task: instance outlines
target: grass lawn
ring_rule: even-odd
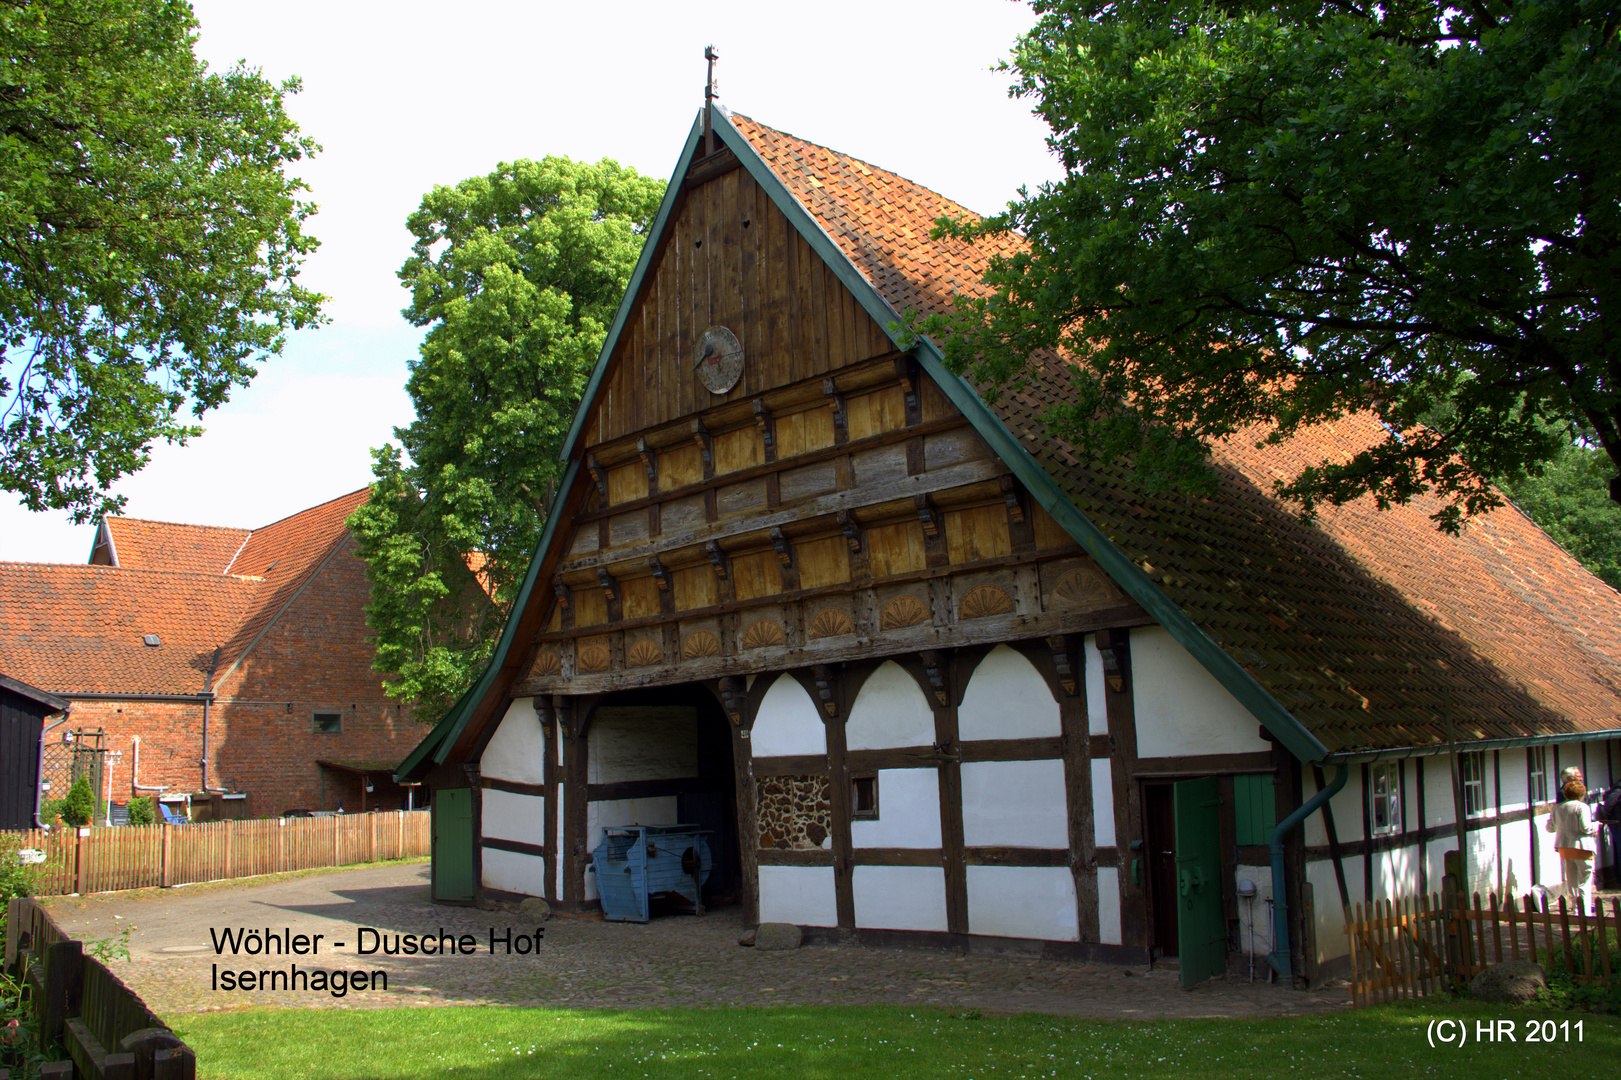
[[[574,1080],[782,1076],[818,1080],[853,1080],[857,1076],[972,1078],[1165,1078],[1171,1080],[1255,1080],[1268,1077],[1459,1078],[1608,1077],[1621,1057],[1621,1019],[1582,1013],[1535,1013],[1472,1003],[1436,1002],[1314,1017],[1246,1020],[1096,1021],[1031,1014],[1006,1016],[894,1007],[607,1011],[465,1007],[359,1010],[340,1009],[254,1010],[175,1016],[175,1029],[199,1053],[198,1077],[240,1080],[399,1080],[456,1076],[487,1080],[559,1076]],[[1431,1047],[1426,1034],[1432,1020],[1463,1020],[1471,1034],[1467,1045]],[[1570,1039],[1526,1045],[1528,1020],[1570,1021]],[[1477,1043],[1476,1021],[1513,1019],[1516,1043]]]

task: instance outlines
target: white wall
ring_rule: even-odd
[[[912,676],[894,662],[884,662],[863,684],[852,707],[845,729],[848,749],[854,750],[933,745],[936,741],[933,714],[928,701]]]
[[[782,674],[768,689],[761,702],[751,733],[752,755],[756,757],[811,755],[826,755],[825,731],[821,715],[814,702],[792,675]]]
[[[541,857],[487,848],[482,851],[482,884],[488,888],[532,896],[546,895],[544,865]]]
[[[867,928],[936,931],[947,931],[944,869],[938,867],[883,866],[856,866],[851,877],[857,927]]]
[[[481,774],[486,777],[539,785],[545,781],[543,771],[547,741],[530,697],[512,701],[483,753],[480,762]]]
[[[1259,721],[1163,628],[1150,627],[1131,631],[1130,642],[1134,708],[1139,758],[1267,751],[1271,745],[1258,736]]]
[[[778,922],[809,926],[834,926],[838,924],[833,867],[768,866],[762,864],[759,869],[760,903],[760,918],[762,922]]]
[[[1086,635],[1083,646],[1083,662],[1085,670],[1085,687],[1090,735],[1108,735],[1103,662],[1096,645],[1095,635]]]
[[[966,846],[1006,846],[1068,849],[1069,843],[1063,762],[1057,759],[998,762],[971,762],[961,765],[964,839]]]
[[[1122,944],[1122,932],[1118,869],[1113,867],[1097,867],[1097,888],[1099,900],[1099,941],[1105,944]]]
[[[878,771],[879,818],[875,820],[852,820],[851,825],[852,844],[856,847],[937,848],[942,845],[938,775],[934,768],[883,770]]]
[[[966,877],[970,933],[998,936],[1073,941],[1079,940],[1077,905],[1073,875],[1067,867],[1024,867],[968,866]]]
[[[1115,826],[1111,766],[1111,759],[1091,759],[1090,764],[1091,770],[1095,845],[1102,848],[1117,845],[1117,835]]]
[[[1251,901],[1238,896],[1239,932],[1239,952],[1253,951],[1253,955],[1264,956],[1270,952],[1272,931],[1270,910],[1266,901],[1272,897],[1272,881],[1270,867],[1237,866],[1233,877],[1235,896],[1239,882],[1248,880],[1256,886],[1255,898]]]
[[[481,836],[539,844],[545,844],[544,798],[488,789],[481,791],[482,814]]]
[[[1059,707],[1044,679],[1028,659],[1007,645],[999,645],[986,655],[973,672],[958,711],[959,738],[964,741],[987,739],[1048,737],[1062,734]]]
[[[589,783],[600,784],[628,781],[665,779],[697,776],[697,713],[694,707],[667,707],[605,706],[596,710],[590,725],[587,766]]]

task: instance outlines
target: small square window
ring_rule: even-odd
[[[318,712],[313,714],[313,734],[342,734],[342,714],[338,712]]]
[[[1483,815],[1486,810],[1484,767],[1484,753],[1478,751],[1459,754],[1459,771],[1463,790],[1466,817],[1475,817]]]
[[[1547,755],[1545,745],[1528,748],[1529,785],[1529,800],[1534,805],[1549,802],[1548,793]]]
[[[879,816],[878,803],[878,778],[876,773],[853,775],[851,793],[851,819],[877,820]]]
[[[1400,832],[1402,823],[1401,780],[1401,766],[1399,762],[1380,762],[1373,765],[1370,777],[1371,790],[1370,799],[1373,818],[1372,827],[1375,835],[1392,835]]]

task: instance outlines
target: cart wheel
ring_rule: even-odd
[[[701,869],[701,858],[694,847],[689,847],[683,853],[681,859],[681,867],[684,874],[690,877],[699,873]]]

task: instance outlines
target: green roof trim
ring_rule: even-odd
[[[396,776],[409,776],[430,757],[435,764],[443,764],[450,749],[460,736],[475,706],[489,690],[513,643],[519,618],[527,607],[539,576],[540,569],[557,529],[561,510],[579,473],[579,461],[569,463],[547,514],[546,523],[528,567],[524,580],[492,657],[480,677],[455,704],[396,770]]]

